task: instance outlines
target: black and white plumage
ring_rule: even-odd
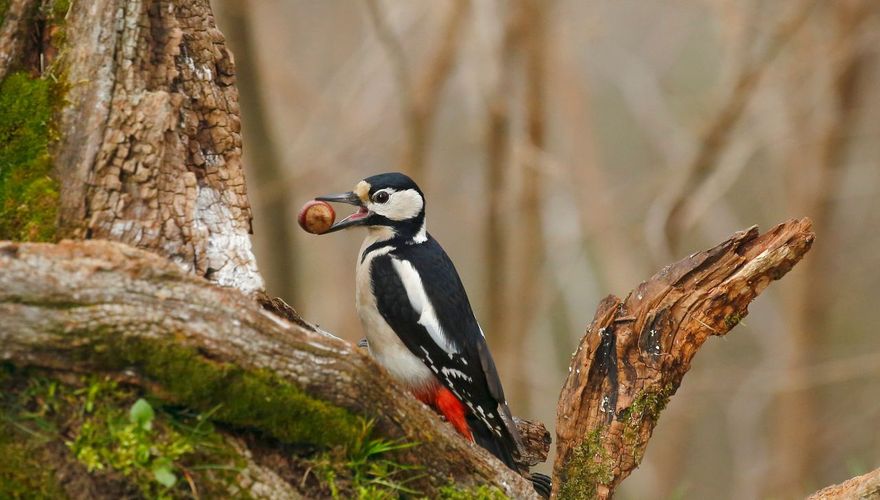
[[[426,230],[424,196],[416,184],[404,174],[391,173],[373,176],[361,181],[351,193],[317,198],[326,201],[341,201],[359,206],[357,212],[331,227],[330,232],[353,226],[367,226],[368,234],[358,255],[356,305],[373,355],[391,374],[421,399],[438,409],[460,432],[491,452],[511,468],[516,469],[513,459],[519,453],[520,438],[511,416],[499,377],[481,329],[474,315],[463,285],[452,262],[440,245]]]

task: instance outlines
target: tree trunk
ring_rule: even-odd
[[[66,37],[58,63],[66,77],[67,92],[57,125],[60,140],[55,149],[55,167],[61,187],[59,234],[63,237],[113,240],[150,250],[211,281],[247,292],[261,291],[264,283],[257,269],[250,242],[251,216],[241,160],[240,122],[233,60],[215,23],[208,1],[97,0],[72,2],[63,27]]]

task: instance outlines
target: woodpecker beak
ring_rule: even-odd
[[[354,205],[358,207],[358,211],[333,224],[324,234],[364,224],[370,213],[358,195],[354,192],[348,192],[346,193],[316,197],[315,199],[319,201],[342,203]]]

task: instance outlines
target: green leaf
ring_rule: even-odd
[[[170,488],[174,486],[177,480],[176,476],[171,470],[169,466],[165,465],[153,467],[153,473],[156,480],[158,482],[167,488]]]
[[[136,401],[131,408],[129,414],[129,420],[140,428],[146,430],[152,430],[152,422],[155,416],[154,410],[148,402],[142,398]]]

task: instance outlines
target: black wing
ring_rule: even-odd
[[[469,423],[479,444],[513,467],[512,457],[521,445],[519,435],[513,424],[497,371],[460,279],[451,261],[438,243],[429,236],[428,242],[416,245],[402,245],[390,253],[376,258],[372,261],[371,274],[379,311],[411,352],[418,357],[434,372],[437,379],[463,402],[469,409]],[[441,328],[419,323],[421,311],[415,310],[407,292],[401,267],[412,266],[421,278],[421,283]]]

